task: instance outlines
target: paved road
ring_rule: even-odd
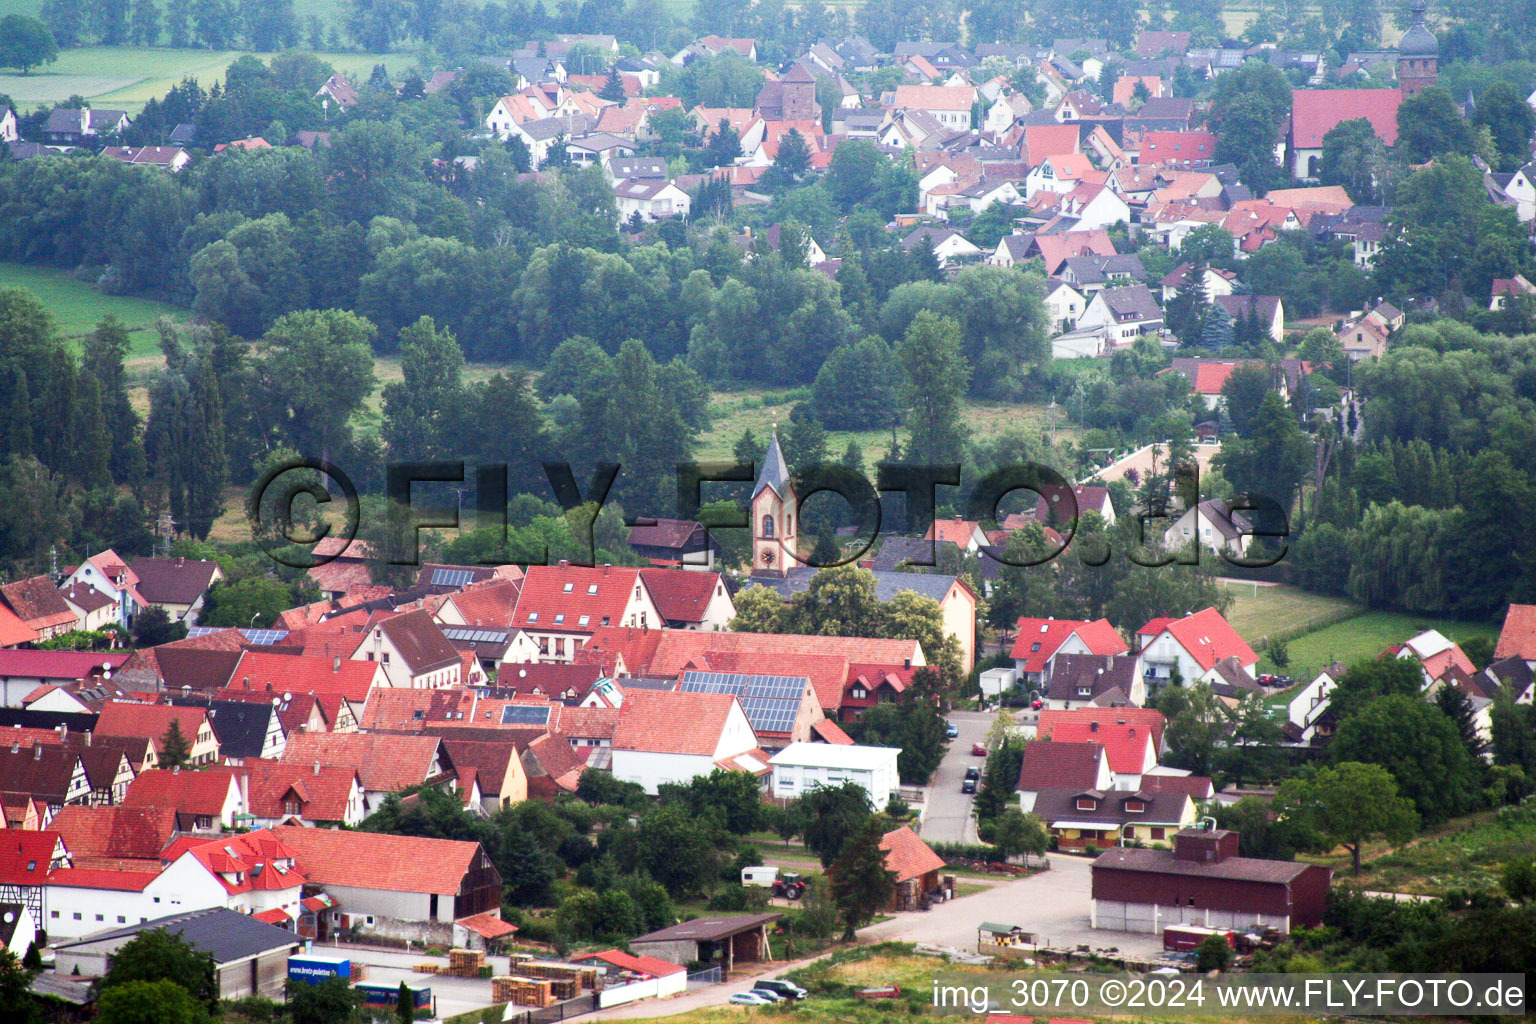
[[[975,822],[972,816],[973,796],[960,791],[966,767],[984,767],[985,759],[971,755],[972,744],[984,741],[994,718],[992,714],[956,711],[948,717],[959,728],[959,736],[950,742],[949,749],[931,780],[927,793],[921,833],[926,840],[940,842],[973,843],[977,841]]]
[[[1099,950],[1117,950],[1124,953],[1153,953],[1161,949],[1160,936],[1094,930],[1089,927],[1090,863],[1085,858],[1051,855],[1052,869],[939,905],[926,912],[904,913],[860,931],[862,942],[910,941],[975,950],[978,926],[985,921],[1011,924],[1036,933],[1044,944],[1060,948],[1083,945]],[[642,1002],[598,1012],[589,1016],[614,1019],[663,1017],[725,1003],[731,994],[749,989],[757,977],[777,976],[811,961],[807,960],[786,964],[765,965],[762,973],[737,978],[726,984],[693,991],[672,999]],[[935,959],[935,972],[942,970],[942,960]]]

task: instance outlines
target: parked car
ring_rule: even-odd
[[[952,722],[948,722],[946,725],[946,733],[948,737],[952,739],[957,737],[959,733],[958,726]]]
[[[966,768],[964,775],[965,778],[970,779],[979,779],[981,775],[981,769],[975,765],[971,765]]]
[[[737,1005],[752,1006],[762,1006],[771,1005],[778,1000],[770,997],[765,993],[756,991],[748,991],[734,994],[729,998],[729,1003]]]
[[[988,749],[984,743],[977,743],[973,745],[971,752],[973,756],[984,757],[988,755]]]
[[[976,778],[967,777],[963,780],[961,792],[964,794],[973,794],[976,792],[978,781]]]
[[[797,1000],[806,998],[809,994],[807,990],[797,984],[781,979],[763,979],[754,983],[753,990],[771,993],[785,1000]]]

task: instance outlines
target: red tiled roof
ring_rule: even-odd
[[[626,692],[619,714],[613,741],[614,749],[679,754],[713,756],[732,709],[737,703],[735,695],[634,689]]]
[[[11,647],[26,643],[36,642],[41,636],[24,622],[6,604],[0,604],[0,647]]]
[[[357,727],[366,731],[391,730],[419,731],[426,722],[472,718],[476,697],[475,691],[458,688],[435,690],[377,687],[370,694]]]
[[[144,870],[159,871],[159,853],[176,832],[176,809],[172,807],[89,806],[71,805],[60,809],[50,822],[50,827],[59,833],[77,867],[113,870],[132,870],[136,866]]]
[[[1023,791],[1036,791],[1051,787],[1092,788],[1097,782],[1100,759],[1104,756],[1104,746],[1097,742],[1069,742],[1041,739],[1026,743],[1016,789]]]
[[[1257,663],[1258,657],[1216,609],[1209,608],[1185,617],[1169,621],[1164,627],[1185,649],[1204,671],[1208,671],[1219,661],[1227,657],[1236,657],[1241,665],[1250,666]]]
[[[6,829],[0,836],[0,885],[37,886],[44,884],[49,874],[52,860],[60,842],[59,834],[55,831],[26,831],[18,829]]]
[[[159,876],[159,866],[156,860],[156,869],[145,871],[87,867],[55,869],[49,873],[47,881],[50,886],[141,892]]]
[[[679,569],[645,568],[639,572],[662,618],[668,622],[698,623],[702,621],[705,611],[717,588],[723,586],[719,573]]]
[[[659,977],[670,976],[686,970],[684,966],[650,956],[635,956],[616,949],[582,954],[572,958],[577,962],[592,960],[598,960],[631,973]]]
[[[232,894],[256,891],[280,891],[301,886],[307,879],[296,852],[269,830],[259,830],[245,834],[231,834],[202,842],[183,851],[182,855],[191,855]]]
[[[457,894],[466,876],[482,853],[479,843],[365,832],[284,826],[273,829],[272,834],[297,853],[299,862],[314,885],[335,885],[366,889],[416,893]]]
[[[490,583],[479,585],[450,596],[449,600],[469,625],[496,628],[507,628],[512,625],[522,586],[521,580],[497,580]]]
[[[146,600],[155,604],[191,605],[211,586],[218,571],[218,563],[208,560],[146,558],[136,558],[132,564],[133,571],[139,576],[139,590]]]
[[[354,767],[322,764],[317,767],[298,763],[252,758],[234,770],[244,774],[247,781],[247,810],[258,818],[280,820],[285,816],[284,798],[291,790],[301,804],[298,816],[312,822],[347,822],[353,783],[359,774]]]
[[[301,655],[286,655],[246,650],[229,681],[229,688],[263,691],[276,695],[287,693],[299,694],[340,695],[355,701],[364,701],[381,667],[375,662],[349,660],[348,656],[325,657]]]
[[[824,719],[813,723],[811,730],[820,739],[826,743],[840,745],[853,745],[854,741],[836,722],[830,719]]]
[[[357,771],[365,789],[376,792],[391,792],[420,785],[433,775],[433,763],[441,742],[437,737],[391,734],[344,733],[301,733],[289,737],[282,759],[284,763],[312,766],[316,760],[322,765],[350,768]]]
[[[880,849],[885,852],[885,867],[896,874],[896,883],[904,882],[944,868],[946,862],[937,854],[908,826],[903,826],[885,834],[880,841]]]
[[[1360,89],[1314,90],[1297,89],[1292,92],[1291,133],[1294,149],[1320,149],[1327,132],[1344,120],[1364,118],[1370,122],[1379,138],[1389,147],[1395,144],[1398,130],[1397,116],[1403,93],[1397,89]]]
[[[1032,165],[1041,164],[1049,156],[1075,153],[1079,151],[1079,130],[1076,124],[1032,125],[1025,127],[1021,150],[1022,158]]]
[[[925,540],[934,540],[940,542],[951,542],[964,549],[971,544],[979,528],[979,523],[956,518],[954,519],[936,519],[931,523],[924,537]]]
[[[1195,775],[1184,776],[1148,774],[1143,775],[1138,788],[1141,792],[1149,794],[1164,793],[1182,793],[1197,801],[1209,800],[1214,793],[1212,780],[1208,777]]]
[[[514,624],[519,627],[546,631],[592,634],[604,625],[619,626],[639,576],[639,569],[620,567],[586,567],[562,564],[554,566],[529,566],[516,609]],[[555,622],[557,616],[564,616],[560,623]]]
[[[71,611],[61,595],[47,576],[36,576],[0,586],[0,597],[23,622],[35,630],[40,630],[69,625],[76,621],[76,614]]]
[[[502,920],[499,916],[489,913],[483,913],[460,919],[456,923],[488,939],[493,939],[512,934],[518,930],[516,926]]]
[[[236,773],[226,766],[209,766],[199,770],[184,770],[152,769],[140,772],[129,786],[123,802],[124,807],[169,807],[179,812],[201,816],[220,816],[224,811]]]
[[[1102,655],[1115,655],[1129,652],[1129,648],[1106,619],[1092,621],[1063,619],[1044,619],[1024,617],[1017,622],[1017,636],[1010,656],[1023,662],[1024,671],[1034,673],[1043,672],[1048,662],[1068,639],[1075,634],[1088,648],[1087,653]]]
[[[1164,723],[1164,716],[1156,710],[1131,708],[1082,708],[1068,711],[1044,710],[1040,712],[1036,732],[1038,739],[1050,739],[1056,742],[1097,743],[1103,744],[1112,772],[1135,775],[1143,770],[1148,741],[1155,758],[1161,746]]]
[[[172,720],[179,722],[181,731],[189,745],[195,743],[198,731],[207,719],[207,710],[203,708],[110,701],[101,708],[95,732],[103,735],[146,738],[158,741],[166,734]]]
[[[67,651],[29,650],[0,650],[0,676],[31,677],[72,681],[87,678],[100,671],[103,665],[110,665],[114,671],[128,660],[129,654],[119,652],[99,653]]]
[[[1494,656],[1495,660],[1514,657],[1524,660],[1536,660],[1536,604],[1510,604],[1496,646]]]

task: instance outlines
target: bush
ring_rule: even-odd
[[[708,906],[710,910],[733,911],[753,911],[760,910],[768,905],[769,891],[766,887],[737,885],[726,887],[709,899]]]
[[[1101,852],[1097,845],[1090,843],[1084,849],[1085,854],[1090,857],[1097,857]]]
[[[1224,935],[1208,935],[1196,948],[1196,967],[1202,973],[1216,970],[1225,970],[1229,968],[1234,958],[1234,952]]]

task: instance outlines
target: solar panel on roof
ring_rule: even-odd
[[[241,629],[240,631],[246,640],[252,645],[261,646],[271,645],[279,643],[289,635],[289,631],[285,630],[263,629]]]
[[[187,635],[189,638],[207,635],[222,631],[220,627],[194,626],[188,629]]]
[[[449,626],[442,629],[446,638],[452,641],[493,644],[507,642],[509,634],[507,630],[493,630],[474,627],[455,627]]]
[[[550,705],[508,705],[503,708],[502,717],[502,724],[513,724],[546,725],[549,719]]]
[[[457,569],[435,569],[432,574],[430,580],[431,585],[436,586],[462,587],[468,585],[473,579],[473,572],[469,570]]]

